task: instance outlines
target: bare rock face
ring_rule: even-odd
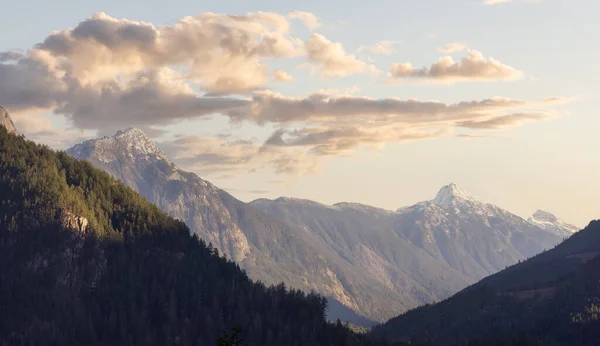
[[[88,220],[84,217],[75,215],[67,210],[61,209],[58,212],[58,218],[60,219],[61,223],[64,228],[74,230],[80,233],[85,233],[89,224]]]
[[[9,133],[13,133],[14,134],[19,135],[19,133],[11,119],[8,113],[4,108],[0,106],[0,126],[4,126],[8,131]]]

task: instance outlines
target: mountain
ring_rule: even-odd
[[[467,286],[472,280],[451,267],[445,262],[433,257],[421,248],[412,244],[394,229],[397,213],[354,203],[341,203],[330,206],[311,201],[292,198],[279,198],[275,200],[261,199],[249,203],[254,207],[279,218],[290,224],[298,225],[351,266],[354,273],[358,273],[361,277],[368,278],[386,287],[394,299],[389,301],[386,306],[374,305],[365,306],[369,312],[377,313],[377,320],[383,319],[397,311],[403,311],[422,304],[442,299]]]
[[[125,185],[87,163],[15,136],[0,127],[0,269],[0,344],[7,345],[215,345],[220,334],[242,326],[241,336],[248,345],[367,345],[371,343],[342,326],[327,323],[325,319],[325,299],[315,294],[286,289],[283,284],[268,288],[259,283],[253,283],[236,264],[219,256],[216,251],[194,236],[184,224],[168,216]]]
[[[67,153],[77,158],[87,160],[96,167],[106,171],[137,191],[170,215],[187,223],[193,232],[206,242],[214,245],[219,252],[236,261],[254,279],[270,284],[285,282],[288,286],[310,290],[315,289],[332,300],[328,318],[369,325],[373,323],[355,314],[353,310],[364,316],[383,307],[387,318],[400,310],[400,302],[396,302],[393,293],[385,285],[355,272],[351,266],[303,229],[268,215],[237,199],[194,174],[179,169],[141,130],[133,128],[125,131],[120,131],[114,136],[87,141],[70,148]],[[353,309],[340,309],[338,302]]]
[[[2,126],[6,128],[9,133],[12,133],[18,135],[19,133],[15,126],[14,125],[10,116],[6,110],[2,107],[0,105],[0,126]]]
[[[523,219],[496,206],[481,202],[453,183],[441,188],[435,198],[394,212],[354,203],[340,203],[333,206],[322,205],[315,202],[286,198],[280,198],[274,201],[260,199],[250,204],[289,223],[302,226],[315,235],[324,243],[366,275],[375,277],[395,290],[408,305],[415,306],[445,298],[458,287],[467,285],[554,246],[561,241],[558,236],[532,225]]]
[[[479,201],[454,183],[441,188],[433,200],[419,203],[413,206],[399,209],[395,221],[395,228],[400,235],[424,250],[433,257],[446,262],[453,268],[475,281],[505,268],[519,261],[533,256],[558,244],[562,238],[529,223],[525,220],[497,206]]]
[[[329,317],[363,325],[369,325],[361,316],[378,321],[384,321],[399,313],[423,304],[441,300],[484,277],[553,246],[561,239],[497,207],[480,202],[454,185],[444,186],[433,200],[395,211],[390,211],[353,203],[341,203],[330,206],[311,201],[291,198],[265,199],[244,203],[194,174],[181,170],[139,129],[130,129],[109,137],[87,141],[68,150],[69,155],[86,160],[124,182],[172,216],[186,222],[195,234],[238,263],[254,279],[269,283],[284,282],[291,287],[317,291],[331,299]],[[361,315],[357,316],[343,306],[349,308]]]
[[[385,336],[394,340],[428,341],[436,345],[466,345],[468,340],[480,339],[483,346],[488,339],[513,339],[519,336],[525,336],[544,345],[596,345],[600,337],[600,321],[598,313],[600,309],[600,220],[589,223],[588,227],[574,234],[564,242],[552,249],[482,280],[445,301],[413,310],[390,321],[372,332],[373,337]]]
[[[541,210],[537,210],[527,221],[536,226],[552,233],[558,236],[563,237],[568,237],[579,230],[577,226],[569,224],[558,218],[554,215],[546,211]]]

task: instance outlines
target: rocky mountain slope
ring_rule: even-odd
[[[382,321],[400,312],[422,304],[440,300],[489,274],[554,246],[561,239],[497,207],[479,202],[454,185],[445,186],[435,199],[395,211],[389,211],[358,204],[345,203],[329,206],[310,201],[287,198],[281,198],[274,201],[263,199],[246,204],[194,174],[180,169],[166,157],[144,133],[137,129],[128,129],[113,136],[84,142],[68,150],[69,154],[88,161],[123,181],[171,215],[186,222],[194,233],[240,264],[253,278],[269,283],[283,282],[293,287],[313,289],[371,319]],[[329,316],[348,320],[347,315]],[[339,314],[345,309],[335,309]]]
[[[0,345],[147,345],[215,345],[222,334],[242,325],[241,338],[249,345],[373,345],[342,326],[327,323],[325,319],[325,299],[318,295],[288,290],[282,285],[269,288],[254,282],[232,261],[225,260],[191,234],[185,224],[168,216],[131,189],[91,165],[8,133],[4,127],[0,127],[0,269]]]
[[[554,215],[546,211],[541,210],[537,210],[532,216],[528,218],[528,222],[536,226],[552,233],[560,237],[568,237],[579,230],[580,228],[574,225],[566,223],[566,222],[558,218]]]
[[[393,340],[427,341],[434,345],[467,345],[469,340],[480,339],[481,345],[492,344],[489,340],[509,340],[524,336],[540,345],[597,345],[600,337],[600,321],[598,314],[600,307],[600,220],[591,222],[586,228],[576,233],[559,245],[532,258],[484,279],[447,300],[433,305],[421,307],[391,320],[373,331],[371,336],[378,337],[385,336]]]
[[[261,199],[251,202],[253,206],[290,223],[304,227],[330,248],[364,274],[375,278],[395,291],[410,305],[415,306],[443,299],[458,286],[466,285],[555,246],[561,240],[557,236],[530,224],[525,220],[494,205],[482,203],[454,184],[442,187],[433,200],[419,203],[394,212],[354,203],[339,203],[331,207],[310,201],[287,198],[273,200]]]
[[[114,136],[84,142],[68,150],[69,154],[77,158],[84,159],[121,180],[172,216],[185,222],[190,226],[191,230],[207,243],[212,244],[219,252],[236,261],[254,279],[270,284],[285,282],[288,286],[317,291],[353,310],[341,309],[335,302],[330,305],[337,307],[328,317],[362,324],[369,323],[365,318],[353,314],[352,310],[372,318],[382,310],[381,320],[396,311],[402,311],[402,304],[386,286],[369,277],[364,277],[338,256],[303,229],[268,215],[237,199],[194,174],[181,170],[167,158],[141,130],[134,128],[119,132]]]
[[[4,108],[0,106],[0,126],[2,126],[6,128],[9,133],[17,134],[18,136],[19,132],[14,125],[10,116],[8,113]]]

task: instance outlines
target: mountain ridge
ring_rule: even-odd
[[[445,298],[481,278],[540,251],[558,241],[554,236],[513,216],[500,216],[501,225],[519,225],[518,235],[525,239],[514,248],[509,235],[498,235],[495,228],[489,225],[487,215],[495,212],[473,212],[472,207],[489,208],[453,184],[443,187],[433,200],[419,203],[402,212],[386,210],[357,203],[341,203],[331,206],[309,200],[281,197],[275,200],[259,199],[246,204],[194,174],[180,169],[164,155],[140,129],[128,129],[110,137],[87,141],[68,150],[69,155],[86,160],[121,180],[171,215],[189,224],[193,232],[241,265],[255,279],[270,283],[285,282],[292,287],[314,289],[367,317],[380,321],[416,306]],[[476,250],[460,247],[457,242],[467,241],[472,234],[457,240],[436,233],[446,234],[451,224],[455,231],[468,227],[479,242],[487,243],[487,248]],[[548,235],[541,245],[525,234],[536,230]],[[475,231],[469,222],[483,225],[494,232],[487,234]],[[441,222],[448,212],[437,204],[451,208],[452,221]],[[489,255],[505,244],[509,246],[499,256]],[[419,226],[419,220],[424,220],[426,227]],[[476,215],[468,222],[470,214]]]
[[[469,341],[480,339],[484,345],[486,340],[509,340],[522,335],[531,337],[542,345],[597,345],[600,323],[597,316],[600,290],[600,220],[596,220],[555,247],[488,277],[439,303],[420,307],[397,317],[374,329],[371,336],[378,337],[385,336],[392,340],[407,340],[429,342],[435,345],[467,345]]]
[[[90,164],[8,133],[4,127],[0,128],[0,284],[0,343],[8,345],[68,345],[74,342],[85,345],[214,345],[222,334],[237,326],[244,326],[240,336],[250,345],[373,345],[370,341],[351,332],[340,324],[334,326],[325,320],[326,299],[315,294],[286,289],[285,284],[271,287],[251,281],[238,265],[220,256],[217,252],[193,235],[185,224],[168,216],[131,189]]]

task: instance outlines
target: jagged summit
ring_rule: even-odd
[[[139,158],[152,156],[156,156],[169,162],[168,158],[142,130],[138,128],[132,127],[127,129],[117,131],[114,136],[89,140],[74,146],[67,151],[71,155],[80,158],[87,156],[93,153],[95,158],[102,162],[111,162],[120,159],[125,155],[131,158]]]
[[[0,107],[0,126],[4,126],[7,129],[9,133],[13,133],[17,135],[19,135],[18,131],[14,125],[10,116],[6,110],[1,106]]]
[[[528,222],[538,227],[548,231],[556,235],[564,237],[565,236],[569,236],[574,233],[580,230],[580,228],[574,225],[568,223],[560,219],[553,214],[549,212],[542,210],[537,210],[528,220]]]
[[[539,221],[554,222],[558,221],[559,219],[553,214],[549,212],[539,209],[531,216],[535,219]]]
[[[441,188],[437,194],[433,202],[439,206],[445,208],[450,206],[459,201],[464,201],[477,202],[477,200],[467,192],[456,185],[457,184],[452,183]]]

